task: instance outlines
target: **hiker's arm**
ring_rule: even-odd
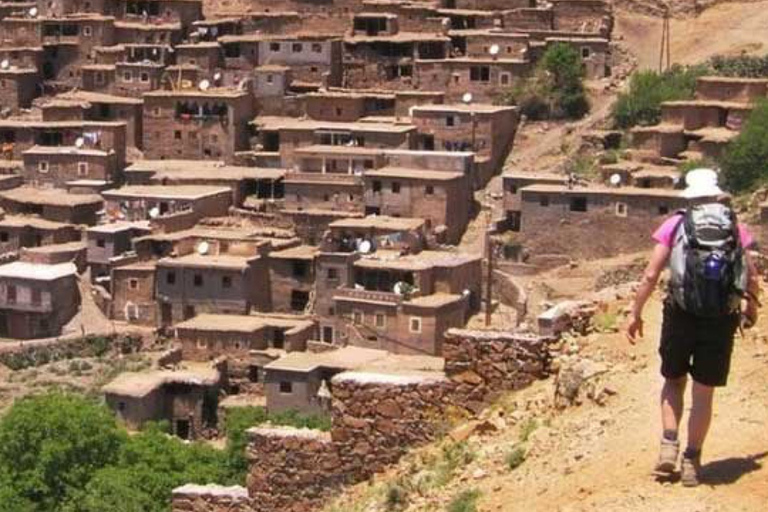
[[[757,321],[759,301],[760,289],[758,273],[754,260],[750,252],[746,250],[745,258],[747,269],[747,295],[742,304],[743,326],[747,328],[752,327]]]
[[[627,335],[630,342],[634,342],[638,336],[643,337],[643,326],[642,313],[648,299],[653,292],[658,282],[660,276],[667,263],[671,250],[672,249],[663,244],[657,244],[654,249],[649,262],[643,274],[632,309],[630,324],[627,331]]]

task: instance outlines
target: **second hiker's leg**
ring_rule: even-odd
[[[688,426],[688,444],[683,456],[681,471],[681,481],[684,486],[697,486],[700,482],[701,460],[701,450],[710,426],[712,414],[714,387],[705,385],[694,380],[692,388],[692,406]]]
[[[711,422],[713,406],[714,387],[708,386],[695,381],[694,380],[692,388],[692,406],[688,426],[688,449],[696,452],[700,452],[708,432]]]

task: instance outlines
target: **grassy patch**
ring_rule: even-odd
[[[520,434],[519,434],[521,442],[527,442],[533,433],[539,426],[538,421],[534,418],[529,418],[521,424],[520,429]]]
[[[521,465],[522,465],[526,458],[526,451],[523,445],[515,445],[512,449],[507,455],[505,459],[505,463],[509,470],[513,470],[517,469]]]
[[[452,499],[447,508],[447,512],[477,512],[477,502],[480,496],[480,492],[475,489],[471,489],[463,491]]]

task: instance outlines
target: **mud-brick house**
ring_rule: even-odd
[[[334,317],[329,318],[337,328],[336,334],[350,344],[405,354],[441,355],[443,334],[451,327],[462,327],[471,313],[479,309],[481,275],[480,258],[460,255],[445,251],[423,251],[414,255],[401,256],[395,251],[378,250],[374,253],[363,255],[352,262],[353,285],[331,290],[334,306]]]
[[[168,421],[173,434],[183,439],[193,440],[201,438],[205,428],[215,428],[216,422],[215,413],[218,401],[217,396],[223,379],[220,370],[209,363],[185,363],[185,368],[177,370],[153,370],[142,372],[124,373],[102,388],[107,405],[128,428],[138,430],[146,423],[152,421]]]
[[[53,265],[38,264],[19,261],[0,266],[0,337],[24,339],[49,337],[60,335],[63,326],[77,313],[80,303],[80,296],[77,281],[77,269],[73,263],[64,263]]]
[[[87,248],[87,263],[91,270],[91,279],[109,277],[113,259],[134,250],[133,239],[151,233],[149,222],[138,222],[118,222],[107,224],[103,224],[91,227],[86,230]]]
[[[268,311],[270,307],[269,264],[266,255],[268,244],[264,244],[255,255],[220,254],[216,255],[203,255],[194,253],[175,258],[161,258],[157,264],[157,280],[156,284],[158,304],[160,311],[160,325],[167,326],[191,318],[200,313],[247,314],[252,310]]]
[[[178,90],[158,90],[144,94],[144,148],[145,158],[158,159],[222,160],[232,164],[236,152],[249,149],[249,132],[248,123],[255,117],[253,97],[246,91],[235,89],[212,88],[207,90],[192,89]]]
[[[385,89],[389,90],[412,89],[418,83],[417,66],[418,59],[444,59],[448,58],[450,39],[442,33],[400,32],[396,26],[396,17],[388,16],[384,14],[359,14],[357,18],[357,23],[368,27],[361,27],[352,35],[344,37],[346,82],[348,87],[364,89]]]
[[[146,185],[131,185],[120,188],[104,191],[102,194],[106,202],[107,215],[111,218],[124,219],[130,221],[141,221],[153,219],[160,221],[165,217],[187,213],[197,219],[204,217],[215,217],[227,215],[232,199],[232,190],[226,187],[195,185]]]
[[[397,217],[413,217],[425,220],[427,228],[448,243],[458,243],[469,221],[473,187],[469,175],[455,172],[386,166],[382,168],[365,171],[364,178],[364,194],[365,214],[370,215],[383,215]]]
[[[260,116],[251,123],[256,132],[256,147],[253,152],[253,157],[259,165],[292,169],[297,165],[298,158],[295,152],[300,148],[317,145],[330,146],[350,146],[381,149],[414,149],[416,141],[416,126],[406,122],[341,122],[271,116]]]
[[[41,189],[24,186],[6,190],[0,191],[0,207],[10,214],[31,215],[37,215],[47,220],[64,223],[74,224],[95,225],[99,217],[99,213],[103,207],[103,200],[100,195],[90,194],[74,194],[54,189]]]
[[[12,66],[5,69],[0,69],[0,109],[12,112],[16,112],[21,109],[27,109],[31,107],[33,99],[41,93],[39,86],[38,86],[40,79],[37,68],[31,67],[20,67]]]
[[[272,251],[269,256],[270,260],[270,275],[273,311],[280,312],[304,312],[311,303],[311,297],[315,281],[315,260],[319,251],[315,246],[298,246],[278,251]]]
[[[502,175],[503,191],[503,205],[505,213],[505,220],[508,228],[513,231],[519,231],[521,222],[521,210],[522,206],[521,197],[521,190],[530,185],[537,184],[545,184],[558,185],[566,182],[567,177],[563,174],[547,173],[515,172],[507,172]]]
[[[158,310],[155,280],[157,266],[155,261],[137,261],[130,263],[111,267],[109,284],[110,296],[110,307],[109,312],[112,319],[129,323],[154,327],[158,326]]]
[[[532,255],[544,254],[551,255],[558,254],[578,258],[608,257],[647,249],[651,241],[650,234],[668,215],[685,206],[686,202],[676,190],[627,187],[581,186],[571,187],[560,184],[534,184],[521,189],[521,216],[520,233],[522,242]]]
[[[307,341],[313,338],[315,331],[315,324],[306,317],[288,315],[260,313],[248,315],[201,314],[173,326],[175,338],[181,343],[183,360],[205,361],[223,357],[245,359],[253,351],[262,351],[270,349],[281,350],[289,352],[306,350]]]
[[[475,186],[481,185],[502,168],[507,156],[512,149],[519,119],[518,108],[483,104],[459,104],[415,106],[411,109],[412,121],[419,131],[419,146],[426,150],[463,151],[475,151],[476,180]]]
[[[471,92],[477,102],[492,103],[498,95],[511,86],[514,80],[528,76],[532,68],[531,62],[526,59],[515,57],[515,58],[483,56],[484,57],[461,57],[437,59],[421,59],[415,61],[415,81],[421,89],[430,90],[445,90],[447,102],[458,102],[466,92]]]
[[[73,146],[34,146],[23,153],[24,167],[23,177],[26,183],[61,188],[65,188],[68,183],[81,180],[90,180],[100,182],[104,185],[119,183],[122,179],[123,164],[120,160],[117,151]]]
[[[402,356],[385,351],[358,347],[349,346],[321,353],[296,352],[290,353],[264,366],[264,388],[268,411],[273,412],[293,410],[306,414],[328,414],[330,403],[329,383],[333,376],[344,371],[375,372],[384,372],[396,375],[434,375],[442,373],[444,364],[442,358],[427,356]]]
[[[70,224],[50,221],[34,216],[3,215],[0,219],[0,254],[18,251],[23,248],[27,248],[78,241],[80,237],[80,230],[75,226]]]

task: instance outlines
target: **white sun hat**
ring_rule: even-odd
[[[691,199],[707,197],[716,197],[724,194],[723,190],[718,186],[718,174],[715,170],[707,168],[697,168],[688,172],[685,177],[686,188],[680,194],[683,198]]]

